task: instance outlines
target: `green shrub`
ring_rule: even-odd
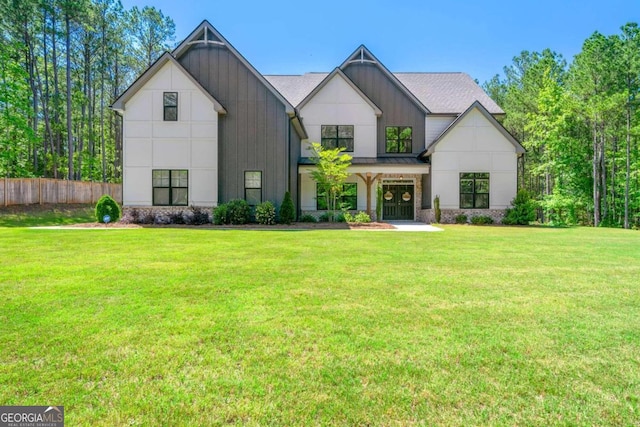
[[[99,223],[105,223],[104,218],[106,214],[110,217],[109,222],[117,222],[120,218],[122,214],[120,207],[114,199],[108,195],[103,195],[98,201],[95,208],[95,212],[96,218]]]
[[[467,224],[468,220],[468,219],[467,215],[463,214],[460,214],[455,217],[455,223],[458,224]]]
[[[229,224],[228,213],[228,206],[226,203],[222,203],[213,209],[213,224],[217,225]]]
[[[346,222],[346,220],[345,213],[340,212],[336,214],[332,212],[325,212],[318,218],[320,222]]]
[[[250,222],[251,216],[251,208],[245,200],[241,199],[235,199],[227,202],[227,219],[229,224],[240,225]]]
[[[271,225],[275,224],[276,220],[276,211],[274,205],[269,201],[265,201],[257,206],[255,212],[255,218],[257,223],[265,225]]]
[[[527,225],[536,219],[536,202],[532,200],[529,194],[526,190],[519,190],[515,198],[511,202],[512,207],[506,209],[504,218],[503,218],[502,223],[506,225]]]
[[[436,195],[436,197],[434,199],[435,223],[440,223],[441,219],[441,215],[440,202],[439,195]]]
[[[290,224],[295,221],[295,207],[292,200],[290,192],[286,191],[282,204],[280,208],[280,223],[285,224]]]
[[[480,215],[476,216],[471,217],[471,224],[478,225],[482,225],[493,224],[493,220],[490,216],[484,215]]]
[[[344,220],[349,223],[368,223],[372,222],[370,217],[366,212],[360,211],[355,215],[350,214],[348,211],[344,211],[343,214]]]
[[[318,221],[318,219],[314,216],[308,213],[306,213],[302,215],[301,216],[299,219],[300,222],[311,223],[317,223]]]

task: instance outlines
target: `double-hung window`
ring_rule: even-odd
[[[153,201],[153,205],[160,206],[184,206],[188,205],[188,170],[152,170]]]
[[[178,92],[163,92],[163,121],[178,121]]]
[[[250,206],[255,206],[259,205],[262,201],[262,171],[245,171],[245,186],[245,199]]]
[[[321,125],[321,145],[325,148],[331,149],[340,148],[344,148],[344,151],[349,152],[353,152],[354,148],[354,125]]]
[[[460,209],[489,209],[489,196],[490,186],[489,173],[460,173]]]

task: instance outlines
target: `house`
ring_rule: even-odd
[[[309,73],[302,75],[262,75],[207,21],[202,22],[173,52],[164,54],[139,77],[111,106],[123,119],[123,206],[166,210],[173,206],[212,206],[242,197],[252,205],[268,200],[279,206],[286,191],[290,192],[299,213],[320,214],[326,207],[310,174],[314,167],[308,147],[311,140],[330,147],[343,147],[353,158],[341,201],[354,210],[376,211],[377,187],[382,189],[382,219],[432,221],[432,199],[438,195],[445,220],[460,213],[489,215],[498,220],[516,194],[518,158],[525,150],[495,119],[505,114],[466,73],[392,73],[362,44],[330,73]]]

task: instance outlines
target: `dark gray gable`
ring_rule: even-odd
[[[380,62],[364,45],[360,45],[339,67],[343,72],[350,64],[372,64],[381,70],[384,75],[401,91],[409,98],[413,101],[414,104],[426,114],[431,113],[428,109],[404,84]]]
[[[295,116],[295,109],[245,58],[206,20],[204,20],[173,52],[174,57],[180,59],[191,47],[200,45],[209,46],[215,46],[227,49],[230,52],[280,101],[285,107],[285,111],[291,116]]]

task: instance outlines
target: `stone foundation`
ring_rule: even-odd
[[[470,222],[471,218],[475,216],[490,216],[496,224],[500,224],[504,218],[505,210],[503,209],[441,209],[441,224],[456,224],[455,217],[462,214],[467,215],[467,222]],[[427,223],[435,223],[435,209],[421,209],[416,220]]]

